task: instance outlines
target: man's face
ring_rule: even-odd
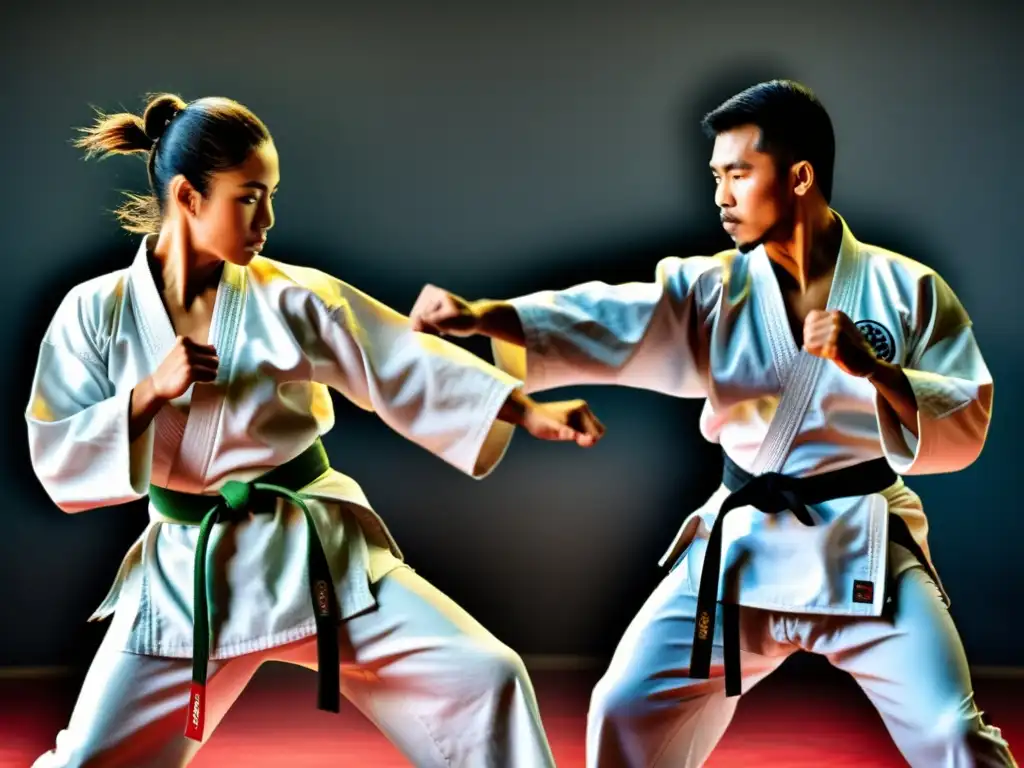
[[[725,229],[741,251],[749,250],[778,232],[788,218],[791,206],[786,195],[786,177],[781,178],[774,157],[757,149],[760,138],[760,129],[753,125],[746,125],[717,134],[710,165],[716,184],[715,199]]]

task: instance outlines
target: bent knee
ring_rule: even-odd
[[[589,718],[596,721],[625,724],[642,717],[656,707],[656,698],[654,697],[651,682],[639,676],[616,674],[609,672],[604,675],[595,686],[591,695],[589,709]]]
[[[99,768],[106,762],[103,758],[102,752],[96,744],[84,739],[75,739],[75,735],[69,730],[63,730],[58,733],[54,748],[37,758],[30,768]]]
[[[681,674],[677,676],[664,676],[637,674],[643,670],[634,665],[624,670],[610,670],[601,678],[592,691],[589,708],[589,718],[596,721],[626,724],[670,710],[681,716],[686,712],[706,706],[712,699],[717,689],[707,680],[689,678]]]
[[[976,764],[998,766],[1010,766],[1014,764],[1009,756],[1008,746],[999,729],[986,723],[982,713],[974,704],[973,698],[968,698],[916,723],[908,723],[910,733],[903,739],[905,746],[903,750],[910,764]]]
[[[607,721],[618,722],[628,718],[630,712],[636,712],[643,695],[636,680],[616,676],[606,673],[593,688],[589,704],[589,719],[602,722]]]
[[[509,647],[497,641],[476,644],[471,650],[460,658],[458,664],[459,674],[474,683],[475,687],[486,690],[503,689],[509,686],[526,684],[528,680],[528,673],[522,658]]]

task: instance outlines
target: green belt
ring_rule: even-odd
[[[311,514],[298,490],[310,484],[330,469],[326,452],[319,438],[300,455],[251,482],[227,481],[219,492],[220,498],[170,490],[151,485],[149,489],[150,502],[166,518],[178,524],[200,525],[194,563],[194,631],[193,672],[185,735],[197,741],[202,741],[205,710],[205,692],[211,637],[206,578],[206,559],[210,532],[214,523],[244,520],[251,513],[273,513],[277,499],[282,497],[292,502],[304,512],[308,529],[308,563],[309,583],[317,629],[319,686],[318,709],[339,713],[340,695],[338,633],[339,611],[328,562]]]

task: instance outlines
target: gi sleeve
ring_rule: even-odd
[[[130,502],[146,495],[149,487],[153,452],[153,424],[133,442],[129,440],[131,390],[116,391],[108,377],[102,351],[74,296],[69,296],[55,315],[41,344],[25,417],[27,424],[30,456],[34,472],[52,501],[62,510],[69,513]]]
[[[654,281],[612,285],[602,282],[588,282],[557,291],[541,291],[510,300],[524,329],[524,347],[501,340],[491,341],[496,365],[525,382],[526,391],[533,392],[571,385],[622,385],[682,397],[705,397],[710,317],[721,291],[720,262],[713,257],[697,256],[688,258],[669,257],[658,262]]]
[[[973,333],[971,321],[952,289],[938,275],[932,274],[922,279],[919,286],[907,363],[903,370],[911,386],[917,405],[917,437],[904,427],[895,411],[880,394],[876,395],[876,410],[884,454],[895,472],[906,475],[943,473],[960,470],[972,464],[982,451],[990,422],[993,402],[993,381]]]
[[[311,294],[317,335],[314,349],[306,351],[314,361],[313,379],[334,389],[361,408],[374,412],[393,430],[473,478],[480,479],[489,474],[503,458],[514,432],[514,425],[497,419],[504,402],[522,383],[469,352],[441,338],[411,331],[410,319],[341,281],[333,281],[332,295],[326,300]]]

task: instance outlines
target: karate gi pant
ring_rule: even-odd
[[[345,621],[341,628],[341,691],[415,766],[544,768],[555,765],[540,720],[534,692],[521,659],[442,593],[404,565],[378,581],[377,609]],[[143,656],[121,651],[112,625],[90,668],[67,728],[58,734],[55,748],[38,758],[32,768],[175,768],[186,766],[202,745],[183,736],[192,671],[191,660]],[[279,661],[316,669],[316,636],[301,641],[236,658],[209,661],[205,742],[263,662]],[[308,702],[291,702],[287,706],[314,706],[312,696]]]
[[[939,591],[926,570],[915,565],[897,579],[895,619],[790,614],[740,608],[742,691],[746,692],[776,669],[792,653],[801,650],[825,656],[833,665],[850,673],[871,701],[906,761],[914,768],[964,768],[978,766],[1017,766],[999,729],[985,724],[975,704],[963,646]],[[711,680],[688,678],[699,578],[684,561],[660,583],[627,629],[606,672],[593,691],[587,722],[587,768],[684,768],[703,765],[729,726],[739,699],[725,697],[721,611],[717,612]]]

